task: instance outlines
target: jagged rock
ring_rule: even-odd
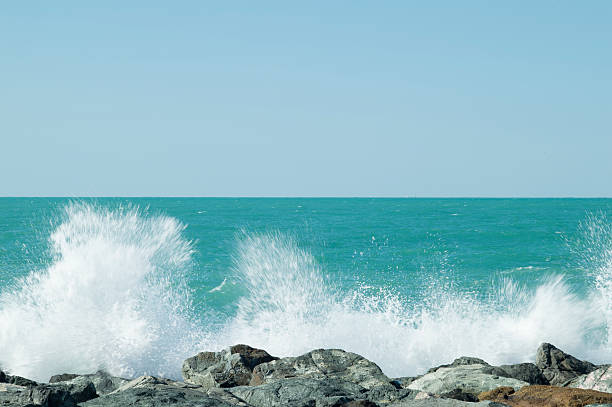
[[[612,393],[612,366],[608,365],[599,368],[585,375],[580,376],[570,381],[566,387],[570,387],[595,390],[610,393]]]
[[[19,376],[9,375],[5,375],[5,379],[4,382],[7,383],[16,385],[21,386],[34,386],[38,385],[38,383],[32,380]]]
[[[79,375],[74,375],[68,374],[53,376],[52,379],[54,379],[56,383],[77,384],[81,384],[92,383],[98,395],[101,396],[111,393],[123,385],[129,382],[130,380],[124,378],[112,376],[108,373],[104,371],[99,371],[93,374]],[[60,380],[62,377],[67,378],[71,376],[76,376],[71,379]]]
[[[229,402],[231,397],[222,398],[207,394],[202,387],[166,379],[149,376],[142,376],[120,386],[113,392],[85,403],[80,403],[81,407],[111,407],[120,406],[143,407],[173,406],[188,407],[210,407],[214,406],[225,407],[246,406],[234,397],[235,403]]]
[[[247,345],[236,345],[219,352],[202,352],[184,361],[182,369],[182,374],[185,382],[202,386],[208,389],[215,387],[230,387],[242,385],[247,385],[251,381],[253,369],[261,363],[268,362],[278,359],[270,355],[264,350],[253,348]]]
[[[542,370],[532,363],[519,363],[521,364],[506,365],[502,365],[498,367],[505,372],[504,376],[513,378],[524,381],[530,384],[538,384],[545,385],[550,384],[546,378],[543,374]]]
[[[43,406],[44,407],[76,407],[78,403],[87,401],[97,397],[95,389],[91,383],[83,385],[71,384],[38,384],[25,386],[7,383],[2,383],[0,386],[0,406],[23,407]]]
[[[528,383],[517,379],[505,377],[490,373],[495,372],[497,368],[487,365],[477,363],[475,364],[464,364],[447,367],[440,367],[433,371],[413,381],[408,387],[410,389],[423,391],[436,394],[442,394],[458,389],[465,393],[469,393],[476,396],[482,392],[494,389],[503,386],[509,386],[517,389],[527,385]]]
[[[324,406],[339,406],[353,401],[366,399],[366,389],[357,384],[338,379],[329,378],[324,380],[312,378],[294,377],[254,386],[242,386],[230,388],[225,390],[255,407],[264,407],[287,406],[295,407]]]
[[[338,379],[354,383],[368,389],[383,385],[394,387],[389,379],[376,364],[356,354],[337,349],[318,349],[297,357],[289,357],[258,365],[253,371],[253,375],[250,385],[256,385],[270,383],[282,379],[292,377],[298,377],[318,379]]]
[[[497,393],[493,392],[488,392],[491,394],[482,394],[478,397],[482,400],[486,398],[495,401],[504,403],[512,407],[548,407],[552,406],[559,407],[581,407],[598,403],[612,403],[612,394],[589,390],[563,387],[540,385],[530,385],[522,388],[515,392],[506,389]]]
[[[591,372],[597,369],[597,366],[589,362],[580,360],[562,351],[549,343],[542,343],[538,349],[536,355],[536,366],[542,370],[544,376],[551,385],[562,386],[570,380],[574,378]]]

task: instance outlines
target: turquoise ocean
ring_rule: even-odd
[[[0,203],[0,369],[42,381],[57,373],[89,373],[101,368],[128,378],[145,373],[180,379],[181,361],[201,350],[219,350],[231,344],[244,343],[265,349],[275,356],[297,355],[315,348],[340,348],[360,354],[378,363],[389,376],[412,376],[462,355],[480,357],[493,364],[534,361],[537,346],[545,340],[578,357],[609,363],[612,357],[612,199],[355,199],[107,198],[93,199],[41,198],[1,198]]]

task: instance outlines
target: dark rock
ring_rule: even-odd
[[[6,374],[2,371],[0,369],[0,383],[6,383],[7,378]]]
[[[412,383],[415,380],[419,378],[421,376],[418,376],[414,377],[400,377],[391,379],[390,383],[396,387],[397,388],[407,388],[411,382]]]
[[[255,386],[243,386],[230,388],[226,390],[242,400],[255,407],[264,407],[287,406],[295,407],[326,406],[335,406],[344,405],[352,401],[365,400],[366,389],[357,384],[337,379],[319,379],[299,377],[295,377]]]
[[[297,357],[289,357],[261,364],[255,367],[250,385],[256,385],[269,383],[286,378],[297,377],[319,379],[338,379],[357,384],[367,389],[373,388],[382,385],[392,387],[391,381],[376,364],[356,354],[337,349],[318,349]]]
[[[49,380],[49,383],[56,383],[61,382],[68,381],[80,376],[82,376],[78,374],[74,374],[65,373],[61,374],[52,376]]]
[[[4,406],[21,407],[32,407],[36,406],[49,407],[75,407],[78,403],[87,401],[97,397],[95,389],[91,383],[83,385],[47,384],[41,384],[24,386],[7,383],[0,385],[0,405]]]
[[[589,362],[580,360],[562,351],[549,343],[542,343],[538,349],[536,355],[536,366],[541,369],[544,376],[551,385],[561,386],[572,379],[581,375],[587,374],[597,369],[597,366]]]
[[[453,399],[458,400],[470,402],[475,402],[479,401],[477,396],[471,393],[463,391],[463,390],[458,388],[440,395],[443,398]]]
[[[202,352],[184,361],[182,371],[185,382],[202,386],[208,389],[215,387],[232,387],[242,385],[247,385],[251,381],[253,369],[260,364],[265,362],[269,362],[279,359],[270,355],[264,350],[258,349],[245,345],[236,345],[219,352]]]
[[[476,364],[489,365],[487,362],[482,359],[478,358],[465,356],[461,356],[461,357],[455,359],[450,365],[450,367],[460,366],[471,365]]]
[[[38,385],[38,383],[32,380],[24,378],[20,376],[18,376],[6,375],[6,383],[8,383],[21,386],[34,386]]]
[[[502,365],[498,367],[505,373],[504,376],[513,378],[524,381],[530,384],[538,384],[545,385],[550,384],[546,378],[543,374],[542,370],[532,363],[519,363],[521,364],[506,365]]]

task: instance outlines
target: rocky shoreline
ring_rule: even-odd
[[[102,371],[88,375],[62,374],[51,377],[48,383],[40,383],[0,371],[0,406],[23,407],[99,407],[122,406],[146,407],[169,406],[271,407],[278,406],[305,407],[345,407],[492,406],[541,406],[572,407],[612,405],[612,365],[595,365],[578,359],[545,342],[537,350],[535,363],[493,366],[478,358],[461,357],[449,364],[432,368],[422,376],[391,378],[386,376],[376,364],[356,354],[338,349],[317,349],[297,357],[276,358],[263,350],[244,345],[236,345],[218,352],[202,352],[184,361],[182,369],[184,382],[149,376],[142,376],[132,380],[112,376]]]

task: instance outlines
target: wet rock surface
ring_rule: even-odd
[[[253,369],[261,363],[270,362],[278,359],[268,354],[266,351],[241,344],[233,346],[220,352],[202,352],[192,357],[185,360],[182,369],[182,374],[185,382],[202,386],[206,388],[221,387],[231,387],[243,385],[248,385],[252,378]]]

